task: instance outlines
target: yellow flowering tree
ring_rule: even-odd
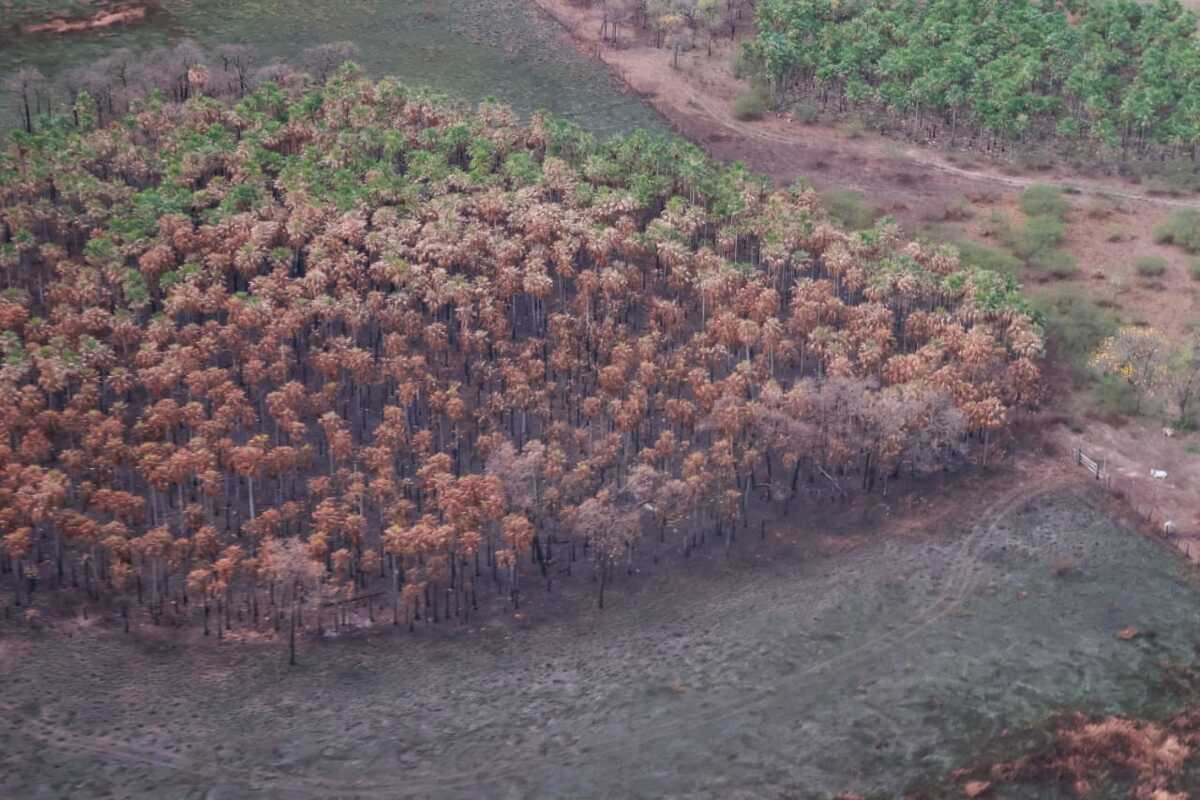
[[[1116,376],[1126,381],[1135,393],[1135,411],[1139,413],[1143,398],[1154,393],[1165,382],[1172,346],[1162,331],[1149,327],[1126,326],[1120,329],[1117,334],[1106,339],[1092,358],[1092,366],[1104,374]]]

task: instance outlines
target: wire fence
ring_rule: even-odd
[[[1157,534],[1173,542],[1191,558],[1194,544],[1197,555],[1200,556],[1200,542],[1193,542],[1191,536],[1178,537],[1174,520],[1156,504],[1139,501],[1132,492],[1126,491],[1122,488],[1119,481],[1115,483],[1104,459],[1097,460],[1088,456],[1080,446],[1073,453],[1075,463],[1087,469],[1110,494],[1127,501],[1128,507],[1135,513],[1139,520]]]

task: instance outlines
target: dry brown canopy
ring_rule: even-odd
[[[93,130],[63,124],[14,139],[0,164],[0,262],[7,290],[0,302],[5,360],[0,376],[3,476],[0,527],[9,564],[28,563],[39,536],[101,592],[117,563],[142,571],[160,601],[182,586],[253,589],[269,572],[259,559],[264,541],[297,538],[331,585],[365,587],[380,579],[408,603],[437,610],[438,592],[465,593],[480,563],[504,566],[514,594],[523,562],[544,566],[564,544],[585,545],[602,573],[621,559],[633,560],[649,529],[688,540],[705,527],[737,525],[750,501],[869,491],[902,473],[953,466],[1004,427],[1012,410],[1036,396],[1042,337],[1013,285],[990,273],[961,269],[954,251],[902,241],[893,225],[851,235],[833,227],[808,190],[776,191],[742,169],[717,167],[687,143],[640,134],[599,143],[571,125],[539,116],[523,125],[502,107],[461,108],[343,70],[317,91],[267,85],[232,108],[200,96],[178,105],[149,100],[119,125]]]

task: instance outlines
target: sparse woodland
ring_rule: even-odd
[[[219,637],[233,625],[286,632],[340,624],[337,600],[373,593],[399,626],[469,620],[482,592],[502,592],[514,606],[556,579],[595,581],[597,600],[634,560],[735,543],[751,503],[794,512],[811,503],[847,502],[915,474],[986,461],[997,433],[1037,395],[1042,330],[1009,279],[961,266],[954,250],[903,241],[892,224],[850,235],[832,226],[810,190],[781,190],[738,167],[717,167],[687,142],[641,134],[600,142],[566,122],[537,116],[524,125],[504,107],[463,108],[386,81],[372,82],[347,65],[321,85],[294,76],[267,82],[230,105],[206,96],[200,69],[176,103],[159,93],[133,102],[129,114],[100,126],[93,98],[12,135],[0,156],[0,428],[0,578],[9,612],[56,590],[114,614],[199,626]]]

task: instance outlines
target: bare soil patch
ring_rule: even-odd
[[[113,2],[106,0],[97,0],[90,2],[84,1],[78,14],[69,15],[65,14],[48,15],[45,19],[34,22],[26,22],[19,27],[23,35],[51,34],[64,34],[98,30],[139,21],[145,18],[150,8],[149,3]]]

